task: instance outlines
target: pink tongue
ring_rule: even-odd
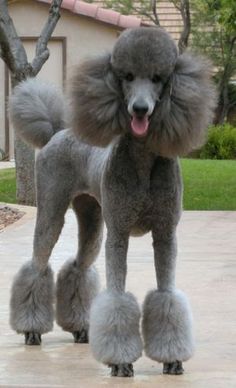
[[[134,116],[132,119],[131,123],[131,127],[134,134],[140,136],[144,136],[146,133],[148,129],[149,124],[148,117],[143,117],[145,118],[140,119]]]

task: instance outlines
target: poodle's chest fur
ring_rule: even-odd
[[[103,206],[104,217],[108,224],[111,218],[120,229],[128,229],[131,235],[137,236],[142,235],[154,229],[158,222],[163,223],[163,218],[168,217],[170,213],[174,215],[178,215],[181,204],[181,182],[178,164],[177,160],[161,158],[148,151],[144,144],[132,141],[129,137],[119,143],[110,156],[106,169],[102,186]]]

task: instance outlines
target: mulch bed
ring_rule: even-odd
[[[21,218],[25,213],[15,208],[12,208],[6,205],[2,204],[0,204],[0,232],[7,226],[15,222]]]

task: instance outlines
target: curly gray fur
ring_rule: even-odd
[[[136,300],[131,293],[118,294],[106,291],[99,295],[93,302],[90,315],[90,326],[89,337],[91,341],[91,347],[95,358],[100,361],[106,364],[112,364],[131,363],[135,361],[141,356],[143,347],[139,330],[140,310]]]
[[[52,268],[48,267],[44,272],[39,272],[38,270],[32,262],[27,262],[21,269],[15,277],[12,287],[12,293],[10,302],[11,310],[10,321],[11,327],[19,333],[31,332],[32,331],[42,334],[52,330],[54,317],[53,306],[54,288]]]
[[[148,357],[159,362],[165,362],[186,361],[193,355],[194,347],[194,342],[192,334],[192,315],[188,301],[185,295],[180,290],[176,290],[173,292],[162,292],[155,290],[150,292],[149,292],[145,299],[143,307],[143,320],[142,324],[145,347],[145,351]]]
[[[9,100],[9,113],[15,130],[18,136],[22,138],[24,141],[37,148],[42,148],[51,138],[55,133],[65,128],[64,110],[65,108],[65,100],[60,90],[54,85],[43,82],[39,82],[34,78],[22,82],[17,86],[16,86],[12,95]],[[32,121],[32,110],[34,113],[34,118]]]
[[[70,82],[71,98],[70,97],[71,107],[71,124],[74,129],[80,133],[82,139],[93,145],[105,146],[109,144],[115,136],[125,131],[128,117],[121,91],[119,87],[118,82],[115,78],[110,65],[110,56],[109,54],[102,57],[91,59],[79,66]]]
[[[89,325],[89,315],[91,304],[99,290],[99,280],[97,272],[94,266],[87,268],[78,268],[78,263],[74,260],[70,260],[64,264],[58,275],[56,286],[56,298],[57,296],[56,315],[57,323],[66,331],[72,332],[84,329],[84,330],[88,331]]]
[[[211,80],[212,72],[211,74],[212,67],[209,61],[203,58],[194,56],[186,52],[178,58],[175,68],[160,104],[156,109],[153,116],[150,127],[151,134],[148,140],[151,148],[163,156],[171,157],[185,155],[194,149],[199,148],[204,142],[207,131],[207,127],[212,121],[216,104],[216,97],[215,88]]]

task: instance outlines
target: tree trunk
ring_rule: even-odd
[[[227,117],[229,109],[229,105],[228,90],[228,84],[225,84],[222,91],[221,90],[220,97],[221,97],[220,99],[222,102],[219,107],[219,112],[217,117],[216,124],[223,124],[227,119]]]
[[[17,203],[24,205],[36,206],[35,189],[35,176],[34,172],[35,160],[35,151],[29,146],[24,142],[15,134],[14,143],[14,149],[16,168],[16,193]],[[12,91],[15,86],[24,80],[34,75],[32,67],[29,63],[23,70],[19,70],[14,74],[11,75],[11,79]]]
[[[17,189],[16,198],[17,196],[17,203],[25,205],[34,206],[36,205],[35,194],[35,180],[34,173],[35,155],[35,151],[18,138],[15,135],[15,143],[14,141],[15,149],[16,175]]]
[[[216,122],[216,124],[222,124],[226,121],[228,113],[230,108],[229,93],[229,83],[232,76],[234,75],[235,69],[232,65],[232,56],[234,56],[234,50],[236,38],[235,36],[231,41],[227,56],[225,60],[224,61],[225,63],[223,72],[222,77],[219,83],[219,90],[220,100],[219,113]]]

